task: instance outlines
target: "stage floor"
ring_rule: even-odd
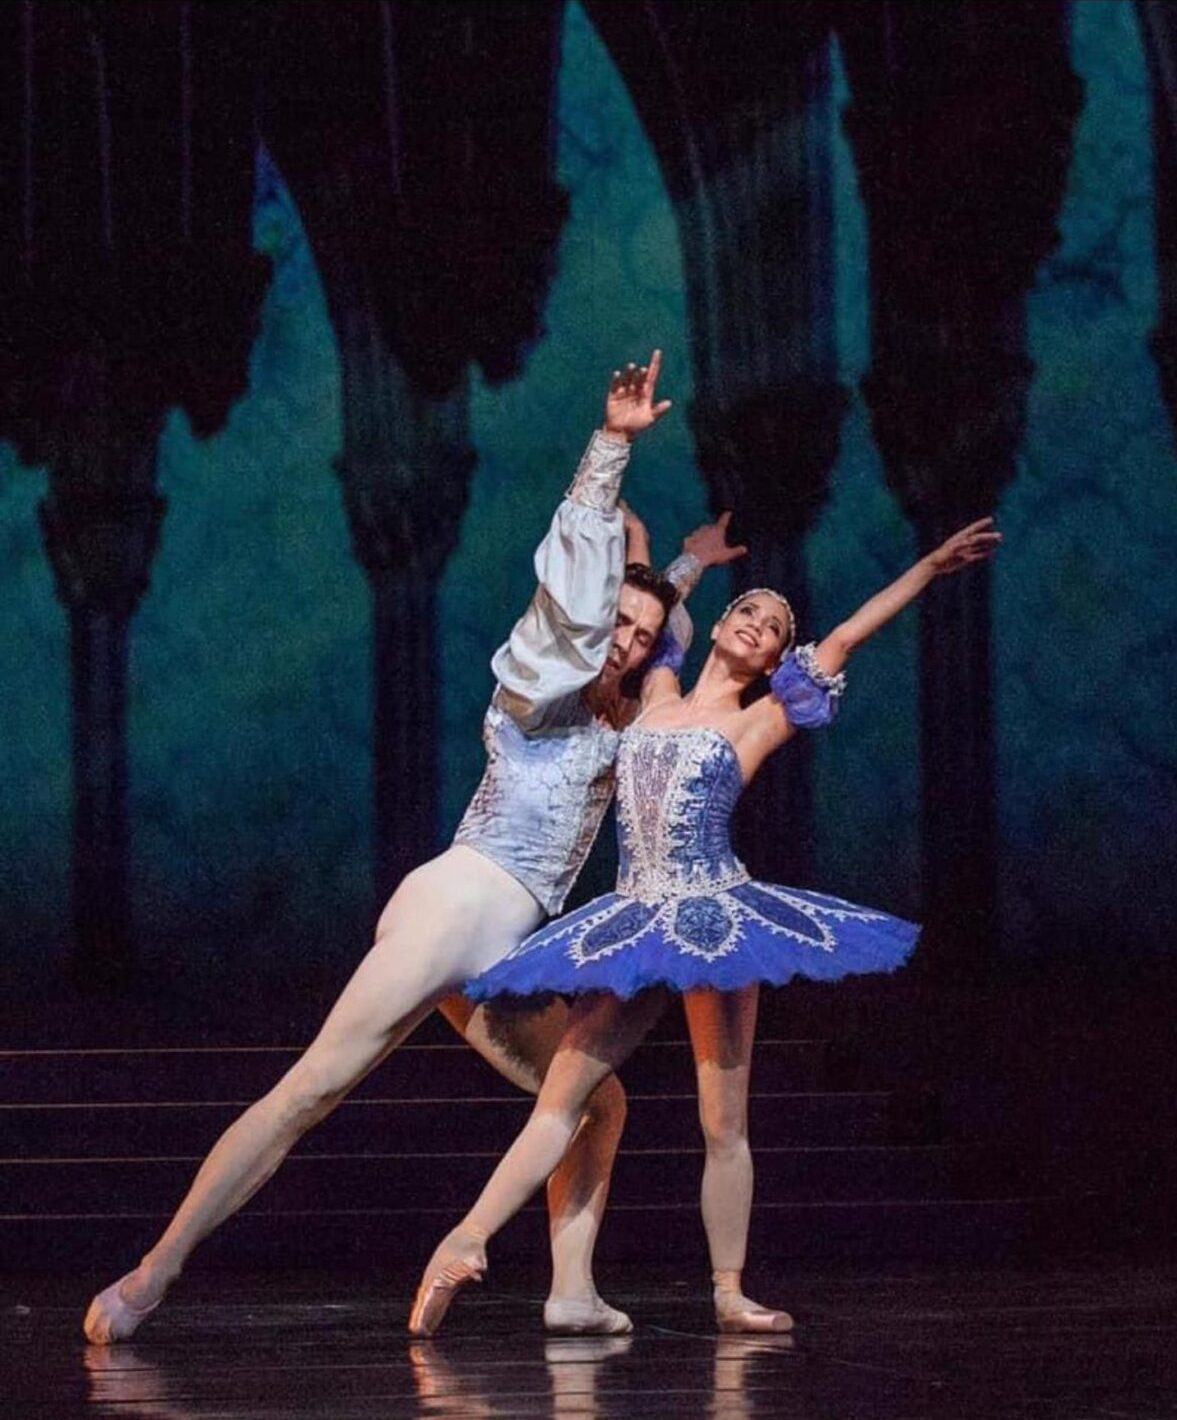
[[[506,1264],[482,1286],[465,1289],[436,1341],[414,1343],[402,1330],[413,1279],[282,1273],[224,1274],[193,1272],[132,1344],[89,1348],[80,1334],[81,1314],[96,1279],[40,1275],[4,1278],[0,1332],[0,1412],[6,1420],[100,1416],[160,1420],[280,1419],[396,1420],[400,1417],[706,1417],[759,1420],[763,1417],[1067,1417],[1156,1417],[1177,1415],[1177,1267],[1102,1262],[1038,1270],[797,1271],[774,1287],[761,1275],[753,1293],[793,1309],[798,1325],[791,1337],[716,1337],[697,1283],[681,1267],[611,1273],[608,1298],[633,1313],[637,1330],[626,1338],[547,1338],[540,1329],[541,1280]]]

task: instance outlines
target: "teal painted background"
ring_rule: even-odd
[[[369,607],[364,580],[352,559],[332,460],[340,449],[339,368],[317,275],[280,180],[262,167],[256,237],[276,263],[247,393],[217,437],[199,444],[177,414],[161,442],[160,483],[170,503],[151,589],[134,626],[131,734],[136,908],[144,957],[156,972],[199,979],[234,965],[251,974],[293,980],[339,970],[362,950],[370,931]],[[1132,7],[1083,1],[1076,8],[1074,62],[1087,87],[1059,249],[1043,267],[1029,309],[1036,376],[1019,476],[1000,508],[1007,539],[995,586],[1004,919],[1011,949],[1024,956],[1087,947],[1110,956],[1164,946],[1177,892],[1165,859],[1177,825],[1177,459],[1145,341],[1156,317],[1147,85]],[[516,384],[473,392],[473,439],[480,457],[461,540],[441,593],[445,827],[451,829],[482,768],[478,723],[491,686],[486,661],[531,590],[530,554],[598,416],[603,379],[613,364],[661,344],[667,352],[665,389],[679,407],[636,451],[627,493],[649,520],[662,559],[707,510],[684,418],[691,394],[680,250],[669,202],[626,93],[581,10],[569,9],[560,105],[559,175],[573,199],[543,336]],[[67,637],[35,523],[45,479],[0,450],[0,672],[7,730],[0,741],[0,901],[9,963],[58,963],[66,945],[69,812]],[[915,616],[908,615],[859,656],[843,716],[818,747],[818,854],[822,885],[905,913],[918,911]],[[913,540],[885,486],[861,399],[853,400],[827,506],[808,549],[818,633],[905,565]],[[837,334],[843,380],[855,388],[869,361],[865,226],[849,150],[835,131]],[[717,574],[694,602],[701,630],[726,597],[725,578]]]
[[[1025,451],[1001,509],[1010,542],[998,576],[996,604],[1006,928],[1027,953],[1086,945],[1114,957],[1157,945],[1170,951],[1177,887],[1171,864],[1177,828],[1177,472],[1173,438],[1145,342],[1158,317],[1152,222],[1153,186],[1145,61],[1132,5],[1085,3],[1077,7],[1073,55],[1087,90],[1061,229],[1062,245],[1041,272],[1029,309],[1031,352],[1037,364]]]

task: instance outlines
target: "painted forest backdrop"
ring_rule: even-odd
[[[272,263],[245,389],[222,426],[197,437],[186,414],[173,408],[160,437],[156,483],[167,501],[148,589],[131,623],[127,738],[131,905],[139,960],[152,977],[187,982],[336,977],[365,945],[373,919],[373,600],[353,550],[339,468],[344,441],[340,354],[320,271],[277,155],[256,153],[252,243]],[[993,575],[991,604],[998,953],[1008,962],[1084,961],[1104,972],[1172,950],[1177,878],[1170,868],[1177,818],[1177,458],[1150,338],[1160,322],[1151,95],[1139,6],[1082,0],[1073,6],[1069,59],[1082,87],[1055,246],[1036,267],[1024,312],[1033,369],[1013,476],[996,506],[1007,542]],[[692,359],[681,227],[646,128],[591,12],[570,4],[559,40],[556,174],[569,200],[538,340],[510,379],[470,376],[468,443],[476,459],[458,542],[445,565],[436,610],[441,839],[451,830],[481,771],[480,717],[491,688],[487,660],[531,592],[531,554],[596,419],[608,370],[661,344],[675,412],[635,453],[626,494],[651,525],[658,557],[670,558],[680,536],[708,515],[709,493],[698,463],[699,358]],[[34,986],[64,966],[72,943],[70,643],[37,515],[48,473],[0,444],[0,905],[6,975]],[[829,48],[827,101],[805,115],[829,155],[826,226],[833,285],[819,342],[849,399],[827,490],[803,538],[807,629],[816,635],[916,556],[917,537],[886,480],[862,383],[872,363],[871,241],[852,137],[848,65],[837,43]],[[816,886],[913,916],[923,911],[920,809],[919,623],[909,614],[858,657],[840,723],[812,746],[812,828],[802,869]],[[715,573],[696,597],[697,658],[729,585]],[[588,876],[594,889],[609,876],[607,848]],[[798,258],[786,243],[774,255],[783,268]],[[740,536],[756,541],[757,520],[746,517]]]

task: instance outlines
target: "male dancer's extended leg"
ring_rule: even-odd
[[[566,1032],[547,1072],[531,1116],[495,1170],[471,1212],[437,1247],[424,1273],[410,1319],[410,1330],[417,1335],[433,1334],[458,1287],[485,1272],[485,1243],[520,1209],[556,1169],[572,1145],[591,1095],[638,1045],[663,1009],[666,993],[655,989],[626,1002],[607,994],[579,998],[573,1006]]]
[[[736,992],[701,990],[684,995],[684,1007],[696,1064],[700,1118],[707,1151],[700,1199],[713,1272],[713,1295],[718,1325],[722,1331],[787,1331],[793,1326],[789,1314],[764,1308],[744,1297],[741,1288],[753,1191],[753,1167],[748,1138],[748,1092],[759,988],[755,985]]]
[[[405,877],[378,921],[375,943],[341,994],[316,1039],[275,1088],[244,1113],[218,1140],[165,1232],[135,1270],[94,1298],[83,1325],[88,1338],[99,1345],[126,1338],[161,1300],[197,1244],[238,1209],[266,1182],[297,1140],[340,1102],[350,1089],[403,1040],[440,999],[499,959],[535,926],[541,915],[537,902],[513,877],[481,855],[458,844]]]
[[[549,1178],[547,1188],[553,1270],[550,1294],[543,1312],[548,1330],[618,1334],[633,1329],[628,1316],[607,1304],[597,1295],[592,1272],[593,1252],[607,1200],[612,1169],[625,1120],[625,1093],[615,1075],[609,1074],[592,1093],[569,1150]],[[440,1010],[449,1022],[500,1073],[524,1090],[537,1095],[567,1026],[569,1011],[563,1000],[555,1000],[543,1010],[520,1012],[483,1005],[478,1007],[458,995],[441,1003]]]

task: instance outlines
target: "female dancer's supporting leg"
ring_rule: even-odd
[[[275,1088],[244,1113],[218,1140],[163,1235],[134,1270],[94,1298],[83,1323],[87,1338],[100,1345],[127,1338],[160,1302],[197,1244],[237,1210],[269,1179],[295,1142],[344,1098],[351,1088],[396,1047],[445,995],[498,959],[534,926],[542,913],[534,899],[513,877],[479,854],[459,844],[405,877],[383,912],[373,945],[341,994],[316,1039]],[[605,1146],[597,1154],[586,1152],[588,1164],[613,1156]],[[598,1115],[608,1115],[611,1099],[605,1098]],[[611,1120],[606,1133],[619,1134]],[[593,1194],[587,1183],[580,1194]]]
[[[592,1269],[593,1252],[608,1197],[611,1172],[626,1117],[626,1095],[615,1075],[609,1074],[590,1095],[572,1145],[548,1180],[547,1191],[552,1262],[551,1290],[544,1308],[544,1326],[550,1331],[608,1333],[630,1332],[632,1324],[626,1314],[608,1305],[596,1292]],[[520,1088],[537,1095],[566,1029],[570,1010],[559,998],[540,1012],[517,1013],[486,1005],[476,1007],[459,995],[441,1003],[441,1012],[475,1050]]]
[[[580,997],[573,1006],[565,1036],[549,1068],[528,1123],[501,1160],[473,1208],[436,1249],[425,1270],[408,1324],[415,1335],[431,1335],[440,1323],[458,1287],[486,1271],[486,1243],[532,1196],[568,1151],[588,1096],[639,1044],[664,1007],[666,991],[655,988],[627,1002],[606,994]],[[702,1212],[711,1255],[717,1320],[724,1331],[786,1331],[793,1325],[787,1313],[766,1310],[744,1297],[740,1289],[752,1198],[752,1166],[747,1137],[747,1096],[759,988],[751,987],[738,992],[698,991],[684,998],[696,1064],[701,1118],[707,1147],[702,1193]]]
[[[623,1062],[644,1037],[665,1006],[665,992],[652,989],[627,1002],[607,994],[579,997],[572,1007],[567,1030],[550,1065],[529,1120],[501,1160],[473,1208],[437,1247],[423,1275],[409,1322],[409,1330],[417,1336],[431,1335],[440,1323],[457,1289],[465,1282],[481,1277],[486,1267],[486,1243],[553,1174],[577,1137],[587,1101],[600,1084]]]
[[[755,984],[736,992],[701,990],[685,994],[684,1005],[696,1066],[700,1117],[706,1152],[700,1204],[710,1253],[716,1317],[721,1332],[788,1331],[793,1322],[787,1313],[768,1309],[748,1300],[741,1291],[753,1191],[753,1167],[748,1138],[748,1092],[759,988]]]

